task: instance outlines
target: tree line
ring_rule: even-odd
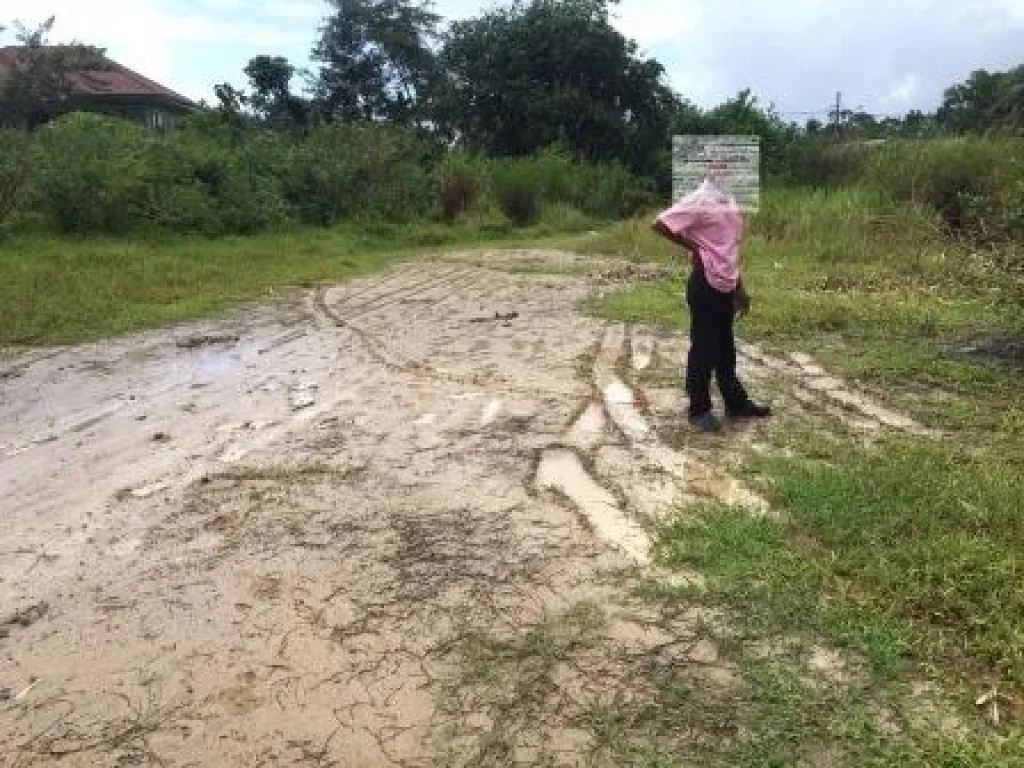
[[[767,175],[782,174],[794,141],[805,138],[873,139],[995,132],[1024,136],[1024,65],[1002,73],[977,72],[947,90],[942,104],[931,114],[913,110],[902,118],[877,119],[865,112],[841,112],[830,126],[813,119],[801,126],[788,122],[746,90],[713,109],[703,110],[669,87],[663,65],[647,55],[611,23],[610,10],[616,0],[515,0],[471,18],[446,24],[426,0],[331,0],[312,51],[313,71],[300,71],[283,56],[255,56],[245,68],[249,88],[240,90],[226,84],[216,86],[217,110],[223,119],[239,124],[302,131],[322,121],[366,121],[411,126],[445,144],[496,157],[525,156],[556,144],[586,160],[617,161],[639,175],[665,182],[671,134],[682,133],[757,133],[765,140]],[[36,30],[18,26],[17,40],[29,54],[21,71],[7,81],[0,96],[4,114],[35,125],[60,112],[68,73],[98,62],[101,51],[86,45],[43,46],[53,18]]]
[[[314,70],[302,72],[282,56],[260,55],[247,62],[245,88],[217,85],[216,103],[186,120],[180,130],[165,135],[98,115],[72,115],[72,73],[102,66],[102,50],[86,45],[47,46],[53,19],[35,29],[15,24],[20,66],[0,86],[0,122],[47,130],[0,130],[0,222],[21,221],[69,232],[122,232],[143,228],[213,234],[251,233],[295,223],[325,225],[352,218],[474,217],[498,226],[535,223],[548,215],[619,219],[667,197],[671,187],[670,137],[675,134],[756,134],[762,138],[762,175],[766,183],[837,184],[864,179],[866,157],[855,139],[999,133],[1021,137],[1024,66],[1005,73],[978,72],[948,90],[938,110],[883,122],[862,114],[841,114],[835,126],[789,123],[747,89],[708,110],[694,104],[668,86],[665,69],[613,26],[610,0],[518,0],[446,26],[424,0],[332,0],[313,50]],[[937,181],[931,203],[953,222],[984,220],[986,230],[1006,231],[1019,220],[1024,183],[994,164],[1002,151],[979,146],[976,157],[959,148],[928,167]]]
[[[878,118],[864,111],[841,110],[828,125],[814,118],[801,125],[783,120],[772,106],[765,106],[747,89],[717,107],[704,110],[668,87],[663,66],[613,27],[609,13],[615,0],[519,0],[445,27],[428,3],[411,0],[330,0],[333,11],[325,20],[312,55],[317,68],[305,75],[305,95],[299,97],[290,89],[297,70],[282,57],[258,56],[245,68],[251,84],[249,99],[227,86],[220,86],[221,106],[233,111],[248,103],[250,116],[263,123],[301,125],[313,119],[380,120],[426,126],[448,140],[497,156],[526,155],[557,142],[588,158],[617,159],[643,175],[662,167],[667,136],[676,133],[758,133],[774,143],[797,137],[830,137],[843,139],[912,138],[991,133],[1024,136],[1024,64],[1006,72],[977,71],[946,90],[941,105],[931,113],[913,110],[901,117]]]

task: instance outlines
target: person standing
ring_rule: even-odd
[[[736,372],[736,351],[733,327],[736,318],[749,312],[751,300],[744,287],[740,273],[740,243],[743,232],[743,216],[735,199],[710,180],[705,180],[702,185],[657,217],[653,227],[660,235],[689,251],[692,257],[692,269],[687,285],[687,301],[690,313],[690,344],[686,373],[686,389],[689,400],[689,421],[704,433],[722,431],[722,423],[714,412],[711,397],[711,380],[714,375],[724,401],[726,416],[732,420],[769,418],[771,410],[767,404],[756,402],[749,397]]]

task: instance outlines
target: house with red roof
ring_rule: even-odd
[[[88,70],[71,73],[68,78],[67,96],[61,106],[61,112],[80,111],[103,113],[141,123],[153,129],[161,130],[175,127],[183,117],[198,111],[201,107],[184,96],[104,56],[98,56]],[[24,48],[15,46],[0,48],[0,88],[11,73],[17,69]]]

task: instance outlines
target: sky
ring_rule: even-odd
[[[810,117],[823,118],[841,91],[843,107],[881,114],[902,114],[911,109],[933,110],[941,101],[943,90],[978,69],[1004,70],[1024,62],[1024,0],[622,0],[614,7],[615,25],[664,65],[669,82],[683,97],[709,108],[747,87],[788,118],[801,122]],[[55,14],[54,42],[78,41],[106,47],[109,57],[194,99],[213,102],[212,87],[222,81],[244,86],[243,66],[256,54],[284,55],[298,66],[309,66],[309,53],[329,5],[319,0],[0,0],[0,24],[17,19],[33,25]],[[474,16],[494,4],[488,0],[436,0],[435,11],[448,20]],[[0,42],[13,43],[10,28]]]

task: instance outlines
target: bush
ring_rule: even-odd
[[[481,162],[458,154],[452,154],[442,163],[438,171],[436,195],[442,217],[447,220],[452,220],[470,211],[477,206],[484,187],[484,172]]]
[[[539,218],[541,207],[541,192],[535,167],[531,166],[528,161],[509,161],[495,169],[494,178],[495,195],[499,206],[504,214],[518,226],[525,226],[535,223]]]
[[[0,129],[0,224],[12,218],[24,200],[36,171],[34,151],[27,132]]]
[[[409,129],[372,123],[321,124],[304,136],[266,130],[227,120],[217,113],[187,119],[180,130],[159,135],[127,121],[90,114],[73,114],[62,117],[33,134],[12,131],[0,147],[0,219],[10,216],[16,205],[64,233],[119,233],[149,231],[211,235],[249,234],[281,227],[294,221],[325,226],[353,219],[406,222],[422,218],[433,210],[449,222],[471,211],[501,227],[535,224],[550,210],[558,221],[626,217],[653,204],[652,186],[616,164],[587,164],[556,148],[517,160],[489,160],[438,148]]]
[[[286,198],[282,181],[291,166],[294,149],[287,138],[274,133],[260,132],[232,149],[221,147],[207,158],[211,164],[198,169],[197,178],[212,176],[217,183],[210,187],[224,233],[245,235],[278,228],[292,220],[292,210]],[[219,168],[211,163],[220,157],[222,164]]]
[[[424,161],[427,147],[410,131],[381,125],[345,123],[318,126],[295,148],[285,187],[287,200],[295,207],[303,221],[313,224],[328,225],[347,218],[371,215],[387,219],[411,218],[425,214],[430,204],[430,180]]]
[[[618,163],[587,163],[577,160],[559,148],[551,148],[523,161],[525,174],[530,177],[543,202],[548,204],[563,203],[573,206],[590,216],[609,218],[624,218],[648,207],[654,202],[653,185],[635,176]]]
[[[507,216],[517,223],[532,223],[538,218],[541,206],[564,205],[573,207],[590,217],[617,219],[630,216],[650,207],[655,201],[652,182],[640,179],[618,164],[593,164],[580,161],[554,147],[529,158],[494,162],[493,172],[497,201]]]
[[[600,165],[581,165],[578,172],[580,192],[575,203],[585,214],[612,219],[627,218],[651,207],[657,201],[654,192],[653,183],[637,178],[622,166],[615,164],[604,164]]]
[[[928,204],[935,210],[951,233],[984,238],[1010,234],[1016,189],[1024,179],[1024,140],[975,138],[917,142],[893,142],[882,151],[868,169],[868,182],[899,200]]]
[[[141,158],[139,199],[137,203],[137,217],[139,225],[148,228],[185,233],[220,234],[223,229],[210,189],[200,176],[199,169],[211,167],[219,151],[215,146],[181,135],[174,141],[159,139],[149,142]]]
[[[867,168],[875,155],[879,152],[879,147],[860,144],[837,144],[829,138],[809,137],[791,145],[789,152],[789,180],[797,184],[821,187],[837,187],[853,183],[863,179]]]
[[[40,169],[35,189],[40,207],[59,231],[67,233],[110,233],[123,232],[131,228],[139,208],[142,157],[148,137],[144,129],[121,120],[90,114],[77,113],[63,117],[39,129],[38,140]]]
[[[188,130],[167,134],[154,134],[126,121],[86,114],[67,116],[39,130],[36,140],[40,150],[40,171],[36,188],[38,205],[59,231],[70,233],[121,233],[134,230],[151,230],[212,235],[254,233],[278,227],[291,220],[280,180],[289,165],[290,147],[287,140],[270,133],[255,133],[239,144],[225,134],[219,136]]]

